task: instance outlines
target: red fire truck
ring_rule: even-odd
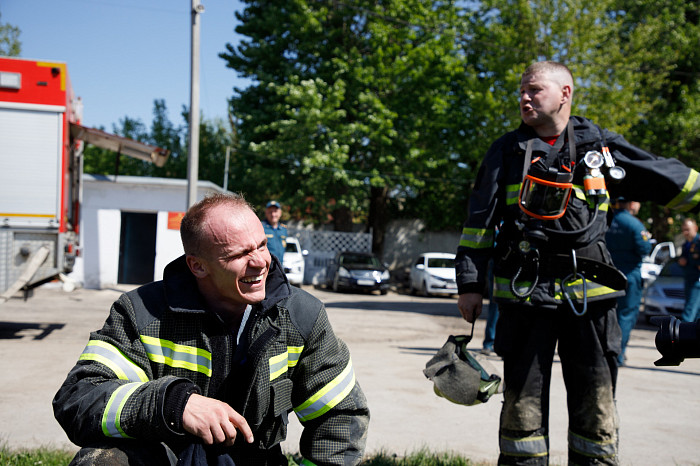
[[[81,125],[82,102],[74,95],[65,63],[0,57],[0,303],[20,290],[27,291],[71,271],[79,250],[79,236],[82,168],[82,151],[85,142],[163,166],[169,155],[167,151]]]

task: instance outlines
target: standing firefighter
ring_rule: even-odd
[[[609,203],[608,184],[614,194],[694,212],[700,210],[698,173],[674,159],[659,158],[632,145],[620,136],[600,128],[585,118],[570,115],[574,80],[567,66],[552,62],[541,62],[531,65],[522,76],[520,106],[522,123],[518,129],[502,136],[491,147],[481,165],[471,198],[456,260],[460,313],[470,323],[480,315],[489,258],[495,259],[495,296],[500,308],[495,350],[504,360],[505,393],[500,426],[500,464],[547,464],[549,451],[548,422],[551,369],[556,343],[568,392],[569,427],[569,462],[576,464],[617,464],[618,425],[614,400],[621,335],[615,312],[616,298],[624,294],[625,277],[614,267],[605,243]],[[498,242],[494,247],[494,228],[500,224]]]

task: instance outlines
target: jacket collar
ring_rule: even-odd
[[[166,300],[170,308],[176,312],[203,313],[207,312],[205,301],[198,288],[196,280],[186,263],[184,254],[167,265],[164,271],[164,283]],[[291,294],[291,286],[288,281],[279,260],[273,255],[266,283],[266,297],[260,302],[253,306],[265,312]]]

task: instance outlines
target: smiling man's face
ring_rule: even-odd
[[[246,305],[262,301],[265,297],[265,285],[271,261],[271,257],[267,247],[267,240],[262,224],[253,211],[247,208],[225,205],[221,205],[211,209],[206,215],[204,228],[209,244],[203,248],[204,256],[196,259],[199,265],[195,274],[200,280],[200,288],[208,301],[219,301],[220,305],[233,309],[244,309]]]

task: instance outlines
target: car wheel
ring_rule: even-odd
[[[428,298],[429,294],[427,290],[427,284],[424,280],[423,282],[422,287],[422,295]]]
[[[333,281],[332,288],[334,292],[339,292],[339,283],[338,285],[339,278],[337,274],[336,274]]]
[[[413,296],[417,295],[417,291],[415,287],[413,286],[413,282],[411,279],[409,287],[409,291],[410,295],[414,295]]]
[[[388,292],[388,290],[386,289],[381,289],[380,292],[381,295],[386,295]]]

